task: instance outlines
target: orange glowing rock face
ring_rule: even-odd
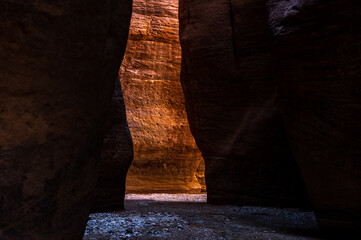
[[[133,13],[126,53],[120,71],[120,75],[127,112],[127,116],[134,143],[134,160],[127,177],[127,192],[198,192],[205,189],[204,182],[204,166],[201,154],[197,148],[189,127],[185,111],[184,98],[180,82],[181,56],[181,50],[179,42],[178,25],[178,0],[134,0],[133,5]]]

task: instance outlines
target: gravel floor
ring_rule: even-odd
[[[304,212],[297,209],[286,209],[255,207],[217,206],[206,204],[206,194],[152,194],[146,195],[132,194],[126,196],[125,207],[126,205],[126,211],[91,214],[85,234],[84,240],[155,239],[171,239],[175,240],[179,239],[206,240],[236,239],[273,240],[303,240],[320,239],[314,214],[310,212]]]

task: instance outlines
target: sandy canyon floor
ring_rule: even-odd
[[[236,239],[273,240],[300,240],[323,239],[319,236],[315,215],[311,212],[307,212],[296,209],[287,209],[256,207],[218,206],[206,204],[206,194],[150,194],[146,195],[132,194],[126,195],[125,207],[126,211],[104,213],[90,214],[88,224],[83,240],[156,239],[170,239],[175,240],[179,239],[206,240]]]

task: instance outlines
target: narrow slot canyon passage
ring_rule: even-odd
[[[180,80],[181,70],[181,49],[179,41],[178,8],[178,0],[134,0],[133,11],[126,51],[119,73],[119,79],[126,109],[126,116],[133,143],[134,157],[126,177],[125,211],[117,211],[93,213],[89,219],[83,240],[121,239],[247,239],[317,239],[312,237],[317,230],[317,224],[314,214],[296,209],[287,209],[207,205],[207,200],[204,171],[205,171],[204,161],[191,133],[185,109],[184,96]],[[111,169],[104,169],[104,175],[108,175]]]
[[[85,0],[0,0],[0,240],[151,240],[155,239],[168,240],[357,240],[361,237],[361,0],[116,0],[93,1]]]
[[[157,1],[149,0],[145,1],[137,0],[133,2],[132,16],[126,50],[119,72],[119,78],[116,83],[114,94],[99,166],[99,177],[97,187],[93,199],[93,212],[123,207],[124,185],[127,193],[182,193],[195,194],[206,193],[205,178],[205,165],[201,154],[190,131],[185,106],[185,101],[180,80],[181,62],[181,49],[179,41],[178,6],[178,1],[172,0]]]

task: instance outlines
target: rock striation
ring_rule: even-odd
[[[120,71],[120,77],[123,88],[129,124],[134,143],[134,161],[129,171],[127,179],[127,191],[132,192],[200,192],[202,188],[201,182],[204,174],[197,172],[197,167],[204,168],[201,155],[190,132],[185,110],[184,97],[179,79],[181,64],[181,50],[179,42],[178,25],[178,0],[135,0],[133,4],[133,12],[126,52]]]
[[[0,192],[0,239],[5,240],[32,239],[41,240],[82,239],[88,217],[90,206],[90,193],[95,186],[97,173],[96,169],[101,147],[105,119],[110,103],[113,87],[125,48],[131,12],[131,0],[109,1],[88,1],[83,0],[63,1],[15,1],[5,0],[0,3]]]

